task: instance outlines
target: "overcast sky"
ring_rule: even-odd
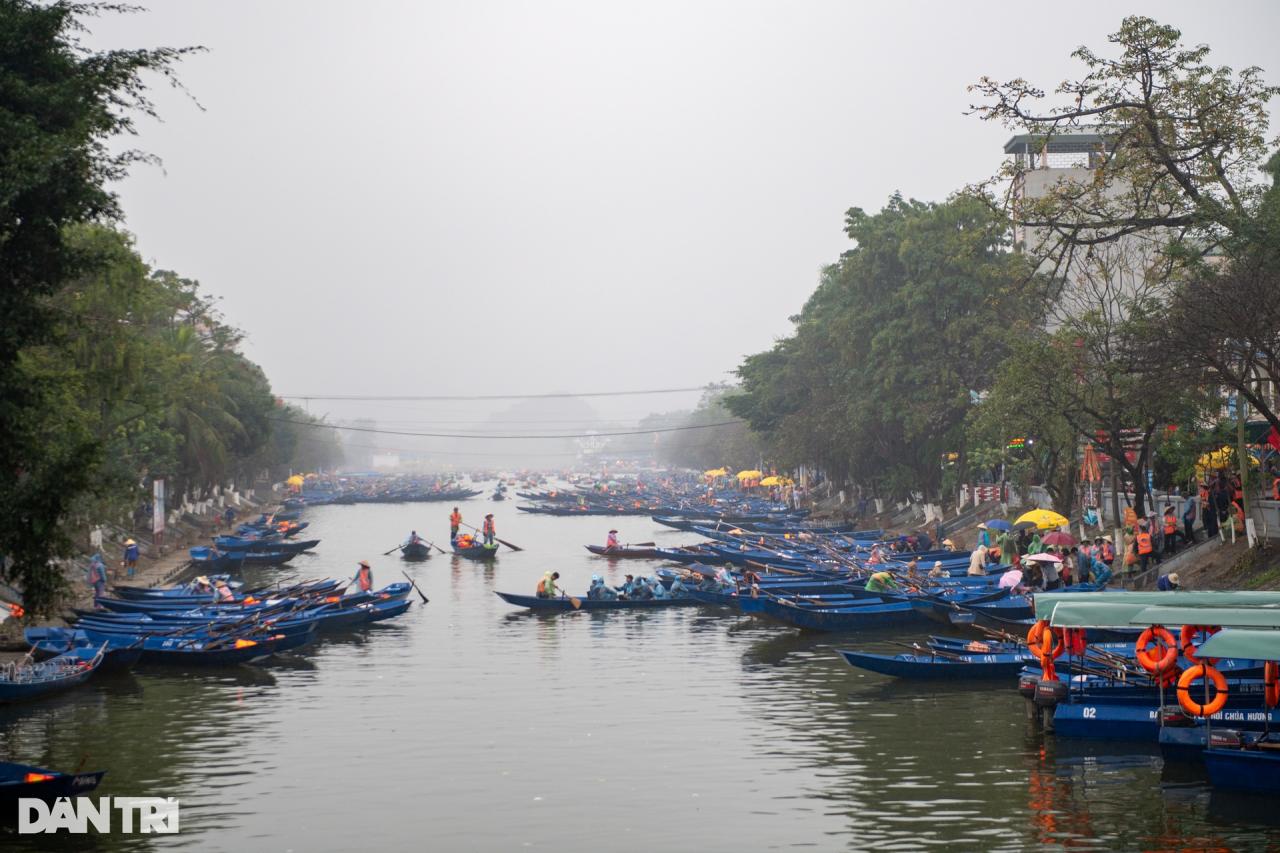
[[[1007,131],[966,116],[967,84],[983,74],[1053,85],[1077,71],[1068,53],[1082,43],[1100,49],[1125,14],[1144,13],[1180,27],[1188,40],[1210,44],[1217,63],[1264,66],[1272,83],[1280,80],[1280,2],[1031,3],[791,2],[378,2],[151,0],[148,12],[94,21],[92,44],[109,46],[204,45],[208,52],[183,61],[179,74],[204,111],[179,94],[156,92],[164,123],[142,122],[138,146],[163,158],[163,169],[139,167],[121,189],[128,225],[148,261],[200,280],[249,337],[247,349],[282,394],[526,393],[679,387],[726,379],[744,354],[770,347],[812,291],[819,268],[849,246],[841,227],[848,207],[879,208],[893,191],[932,201],[997,169]],[[458,414],[454,408],[323,404],[324,411],[413,421]],[[603,413],[627,416],[691,403],[688,396],[600,403]]]

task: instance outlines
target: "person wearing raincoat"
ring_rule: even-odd
[[[649,580],[648,586],[652,597],[656,600],[667,600],[673,597],[662,583],[660,579],[655,576]]]
[[[587,593],[588,599],[605,600],[617,599],[617,593],[606,585],[600,575],[597,574],[592,576],[591,583]]]

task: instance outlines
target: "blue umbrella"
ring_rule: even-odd
[[[1012,524],[1004,519],[991,519],[984,523],[987,528],[1004,531],[1008,531],[1012,529]]]

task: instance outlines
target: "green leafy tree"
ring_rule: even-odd
[[[848,477],[897,497],[916,491],[936,498],[942,482],[944,454],[964,449],[963,422],[972,404],[972,392],[988,387],[1006,350],[1006,332],[1038,324],[1036,286],[1022,258],[1009,252],[1008,222],[976,197],[958,196],[940,205],[894,198],[878,215],[851,209],[845,230],[857,246],[824,271],[821,282],[795,321],[796,332],[767,352],[750,356],[739,369],[744,392],[726,401],[731,411],[743,417],[777,449],[824,467],[839,480]]]
[[[24,355],[24,349],[49,341],[57,323],[48,300],[64,282],[86,270],[88,261],[67,242],[66,227],[80,222],[111,219],[119,212],[107,184],[120,178],[140,155],[131,151],[116,153],[107,146],[112,137],[131,132],[134,115],[152,112],[143,81],[145,71],[167,75],[184,50],[168,49],[94,52],[77,42],[83,16],[94,8],[65,2],[46,3],[8,0],[0,4],[0,422],[6,426],[0,456],[0,547],[5,575],[22,585],[29,611],[46,610],[60,589],[60,577],[49,568],[49,561],[70,546],[61,524],[70,504],[90,486],[92,465],[100,445],[85,419],[75,412],[74,376]]]

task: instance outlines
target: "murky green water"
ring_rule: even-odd
[[[859,640],[798,633],[725,612],[693,610],[538,617],[514,610],[491,593],[496,589],[530,592],[545,569],[556,568],[570,591],[584,591],[593,571],[613,578],[648,563],[607,563],[582,549],[617,525],[626,541],[688,542],[691,536],[641,520],[526,516],[510,502],[494,505],[501,535],[528,550],[506,553],[491,567],[441,556],[413,566],[378,555],[414,529],[447,541],[447,506],[425,505],[320,507],[306,513],[321,550],[268,577],[351,576],[356,559],[371,558],[379,585],[413,574],[432,601],[394,621],[316,644],[301,654],[255,667],[179,674],[156,669],[102,679],[53,701],[0,710],[0,756],[57,768],[106,768],[102,796],[173,796],[182,802],[179,836],[0,837],[0,847],[17,850],[160,849],[263,851],[432,850],[623,850],[908,849],[1017,850],[1057,845],[1101,849],[1255,849],[1280,845],[1280,828],[1269,804],[1213,793],[1196,774],[1164,768],[1156,752],[1046,739],[1028,728],[1013,684],[941,686],[898,682],[849,669],[831,650]],[[488,502],[480,498],[462,506],[468,521],[478,522]]]

